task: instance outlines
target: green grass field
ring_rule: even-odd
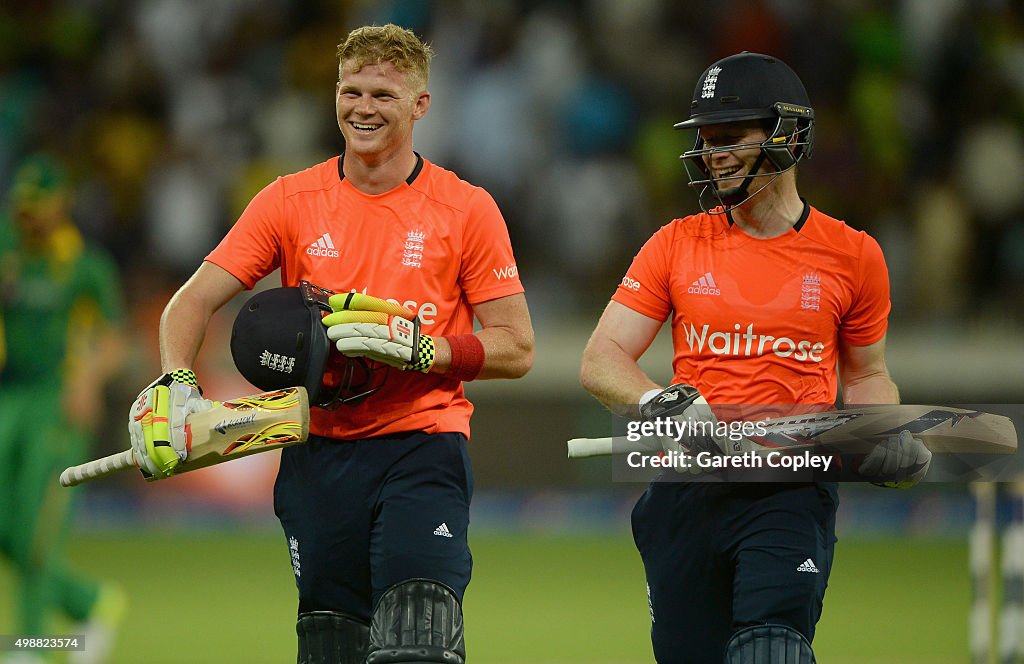
[[[113,661],[122,664],[293,663],[295,594],[284,540],[274,534],[125,534],[77,536],[71,550],[76,569],[122,582],[132,602]],[[644,580],[638,556],[627,537],[510,535],[477,535],[472,542],[476,567],[465,606],[470,661],[476,664],[567,663],[638,664],[651,662]],[[941,664],[967,660],[966,622],[969,597],[965,541],[907,539],[841,541],[815,646],[824,664],[884,663]],[[0,606],[0,632],[11,633],[11,609],[9,601]],[[9,600],[13,592],[7,570],[0,574],[0,593]]]

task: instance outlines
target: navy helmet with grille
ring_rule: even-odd
[[[259,389],[272,390],[304,385],[309,395],[310,403],[323,408],[332,408],[342,403],[357,403],[382,387],[387,374],[383,366],[364,358],[349,358],[332,351],[322,320],[323,315],[331,311],[328,299],[332,292],[304,281],[297,287],[272,288],[253,295],[236,315],[232,330],[230,346],[234,363],[243,377]]]
[[[752,177],[748,174],[715,180],[706,165],[704,158],[714,152],[729,151],[752,147],[757,145],[718,146],[707,150],[699,131],[701,127],[734,122],[761,121],[768,138],[759,144],[762,150],[757,168],[766,160],[776,169],[759,174],[776,177],[811,155],[814,133],[814,114],[806,89],[797,74],[786,64],[777,58],[759,53],[743,52],[719,60],[708,67],[698,80],[690,106],[690,118],[674,125],[678,129],[698,129],[698,134],[693,148],[682,155],[692,186],[700,190],[701,206],[707,211],[725,212],[740,205],[761,190],[763,186],[752,193],[748,192]],[[728,179],[743,180],[736,186],[722,186]]]

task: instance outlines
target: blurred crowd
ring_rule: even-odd
[[[1024,76],[1024,11],[1012,0],[629,0],[397,0],[378,2],[324,0],[6,0],[0,6],[0,196],[20,158],[42,148],[66,158],[79,183],[75,218],[88,238],[109,248],[123,271],[131,309],[150,328],[168,295],[219,240],[255,192],[276,177],[337,154],[344,148],[334,118],[335,47],[347,31],[361,24],[395,22],[411,28],[434,44],[431,112],[417,127],[417,148],[424,156],[492,192],[506,215],[538,327],[573,315],[591,325],[637,249],[658,226],[698,209],[678,157],[694,139],[671,128],[686,115],[695,80],[711,61],[743,49],[772,54],[788,62],[803,78],[817,112],[818,128],[813,159],[801,165],[801,190],[817,207],[877,236],[886,252],[892,274],[895,322],[1024,321]]]

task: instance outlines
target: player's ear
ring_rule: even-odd
[[[413,112],[413,119],[418,120],[424,117],[429,110],[431,97],[429,91],[423,90],[417,97]]]

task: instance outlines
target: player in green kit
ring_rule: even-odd
[[[86,245],[71,219],[72,190],[65,169],[52,157],[34,154],[19,167],[0,207],[0,506],[0,551],[10,564],[17,582],[15,635],[54,635],[51,617],[59,612],[76,625],[71,633],[83,635],[84,649],[70,652],[69,663],[103,662],[113,645],[114,628],[124,610],[123,593],[111,585],[75,577],[67,568],[64,551],[72,493],[61,489],[56,479],[61,469],[89,457],[91,435],[104,411],[102,404],[103,389],[120,365],[121,347],[119,324],[122,314],[121,292],[115,266],[107,255]],[[25,662],[44,661],[44,651],[19,651],[0,661]]]

